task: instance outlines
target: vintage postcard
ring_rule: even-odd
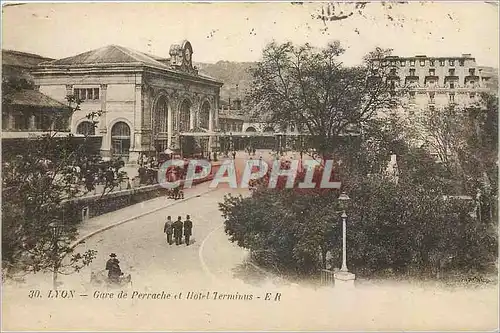
[[[2,2],[2,229],[2,331],[304,331],[491,331],[498,330],[498,104],[499,6],[497,1],[267,2]]]

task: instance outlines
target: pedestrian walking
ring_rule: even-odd
[[[173,243],[172,239],[173,229],[173,223],[171,219],[171,216],[168,216],[164,226],[164,232],[166,236],[166,240],[169,245],[172,245]]]
[[[232,156],[233,154],[233,160],[235,160],[236,155],[236,151],[233,151]]]
[[[183,224],[181,216],[178,216],[178,220],[173,223],[173,231],[175,242],[176,245],[180,245],[182,242],[182,238]]]
[[[188,247],[190,244],[190,237],[192,234],[192,227],[193,225],[191,220],[190,219],[190,215],[187,215],[186,217],[186,221],[184,221],[184,230],[185,242]]]

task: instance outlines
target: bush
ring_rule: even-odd
[[[347,237],[348,251],[347,256],[349,268],[359,274],[368,276],[389,270],[400,274],[414,272],[431,274],[437,270],[483,271],[491,267],[497,256],[497,239],[494,226],[480,221],[469,214],[474,210],[473,202],[461,200],[445,200],[440,192],[417,186],[410,182],[396,184],[383,177],[370,177],[357,184],[351,184],[349,195],[352,199],[348,210]],[[340,267],[342,243],[342,229],[336,191],[322,192],[301,192],[287,189],[271,190],[260,188],[251,198],[227,196],[220,207],[225,219],[225,230],[232,241],[252,252],[252,257],[260,264],[291,274],[311,274],[326,266],[326,252],[331,251],[334,266]]]

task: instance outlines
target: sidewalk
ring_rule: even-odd
[[[89,219],[81,223],[78,228],[78,239],[71,245],[75,246],[82,241],[92,235],[118,224],[124,223],[144,215],[184,201],[214,190],[209,188],[210,182],[205,182],[197,185],[193,185],[190,189],[184,189],[184,199],[174,200],[164,196],[159,197],[136,204],[108,213]]]

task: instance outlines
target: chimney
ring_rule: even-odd
[[[469,53],[465,54],[462,54],[462,57],[465,58],[470,58],[471,56],[471,54]]]

